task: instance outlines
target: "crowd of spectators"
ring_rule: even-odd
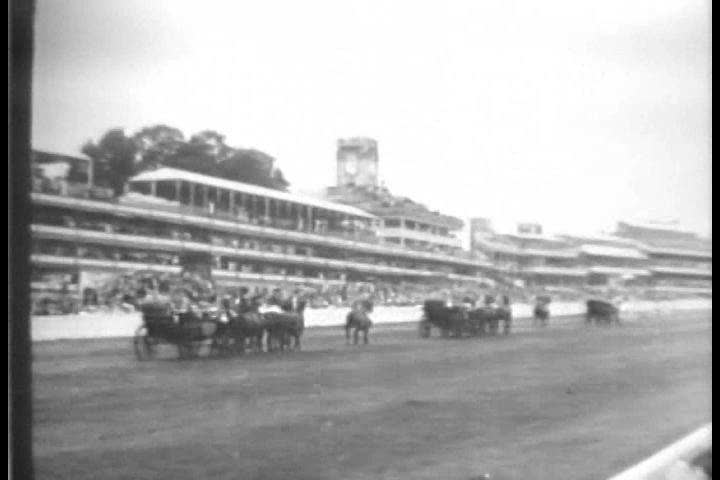
[[[309,308],[348,307],[357,299],[370,299],[375,306],[418,306],[430,298],[448,300],[458,305],[468,298],[477,302],[487,295],[507,295],[513,303],[533,303],[539,296],[549,296],[553,302],[572,301],[582,301],[594,297],[610,299],[620,297],[626,300],[667,300],[688,297],[680,292],[665,292],[646,286],[638,286],[610,289],[606,287],[529,287],[505,286],[493,288],[483,287],[473,283],[439,280],[435,281],[401,282],[335,282],[331,284],[274,284],[249,282],[245,285],[252,295],[268,296],[276,287],[288,294],[298,288],[308,301]],[[163,295],[180,302],[181,297],[192,302],[204,301],[217,302],[224,297],[237,295],[241,285],[231,287],[215,285],[199,275],[186,272],[182,274],[161,274],[147,271],[117,276],[107,284],[85,288],[84,292],[74,293],[71,289],[36,298],[33,307],[33,314],[56,314],[103,309],[119,309],[131,311],[137,308],[148,295]]]

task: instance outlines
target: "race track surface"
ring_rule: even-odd
[[[302,352],[251,355],[237,358],[179,361],[169,346],[158,361],[136,362],[129,338],[34,343],[34,445],[37,478],[96,479],[472,479],[489,472],[491,479],[605,479],[711,420],[711,312],[687,312],[680,314],[645,317],[616,328],[584,327],[580,318],[566,319],[564,328],[552,325],[544,330],[525,329],[505,338],[451,340],[418,338],[415,325],[385,326],[372,331],[370,346],[346,346],[342,329],[307,329]]]

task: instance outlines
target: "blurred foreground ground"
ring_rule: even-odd
[[[168,346],[159,361],[136,362],[129,339],[69,340],[34,344],[35,449],[38,478],[227,479],[295,478],[306,479],[438,479],[470,479],[488,471],[492,479],[607,478],[711,420],[711,311],[644,315],[616,328],[583,327],[580,317],[558,319],[543,331],[525,326],[507,338],[450,340],[418,338],[415,324],[379,326],[372,333],[370,346],[346,346],[341,328],[307,329],[302,352],[254,355],[229,359],[175,360],[175,351]]]

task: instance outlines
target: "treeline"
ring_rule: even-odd
[[[224,135],[207,129],[186,138],[179,129],[164,125],[158,125],[143,128],[129,137],[122,128],[111,128],[96,141],[89,141],[82,146],[81,151],[93,160],[94,168],[93,182],[97,185],[112,188],[116,195],[121,193],[124,185],[129,178],[142,171],[162,166],[178,168],[204,174],[285,191],[289,185],[282,173],[275,165],[275,159],[266,153],[253,149],[232,148],[226,144]],[[78,170],[72,169],[69,174],[71,179],[83,175]]]

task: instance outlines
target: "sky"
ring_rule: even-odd
[[[508,231],[519,221],[540,222],[549,233],[594,233],[611,230],[618,220],[674,220],[687,229],[709,236],[711,229],[711,6],[709,1],[615,0],[596,1],[330,0],[185,1],[181,0],[36,0],[32,139],[34,148],[77,155],[82,144],[113,127],[124,127],[129,135],[147,125],[169,124],[189,135],[209,128],[224,134],[229,146],[261,149],[274,157],[295,191],[319,191],[335,182],[336,139],[364,135],[378,140],[380,177],[391,191],[464,219],[477,216],[490,218],[497,230]]]

